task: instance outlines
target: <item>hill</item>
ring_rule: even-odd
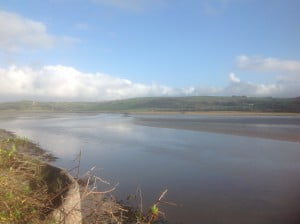
[[[232,111],[255,112],[285,112],[300,113],[300,97],[294,98],[283,98],[261,97],[255,97],[235,96],[229,97],[207,96],[193,96],[191,97],[154,97],[136,98],[103,102],[47,102],[25,101],[4,103],[0,103],[0,112],[120,112],[124,113],[129,112],[187,112],[210,111]]]

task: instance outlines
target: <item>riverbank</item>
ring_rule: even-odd
[[[56,223],[73,224],[114,223],[119,224],[126,223],[130,224],[141,223],[156,223],[154,217],[158,217],[158,200],[154,205],[154,211],[150,210],[145,213],[141,213],[138,208],[123,202],[117,202],[111,193],[115,190],[117,186],[111,186],[108,182],[97,176],[94,172],[95,167],[87,171],[85,175],[78,177],[78,171],[80,163],[80,155],[74,160],[79,164],[71,170],[75,170],[74,177],[70,174],[71,172],[51,165],[45,162],[56,159],[55,157],[27,139],[15,136],[13,133],[0,129],[0,223],[8,223],[21,224],[25,223],[40,224],[51,224]],[[99,183],[109,186],[102,190],[98,188]]]
[[[37,145],[24,138],[17,137],[13,133],[0,129],[0,171],[1,175],[0,180],[0,223],[30,223],[37,224],[41,223],[46,224],[50,223],[81,224],[80,201],[81,203],[78,184],[67,172],[59,168],[53,166],[47,163],[56,159],[52,154],[48,153]]]
[[[28,141],[25,139],[18,138],[11,133],[0,129],[0,170],[1,174],[0,183],[0,222],[3,223],[51,223],[52,220],[45,219],[53,208],[50,202],[51,195],[47,193],[47,184],[42,180],[40,171],[43,167],[43,163],[31,157],[27,156],[22,153],[18,150],[31,148]]]

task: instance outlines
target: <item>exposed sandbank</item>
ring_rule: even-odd
[[[154,127],[179,129],[208,132],[241,136],[255,137],[279,140],[295,142],[300,142],[300,118],[278,117],[269,117],[265,118],[259,117],[223,117],[195,118],[184,118],[172,117],[168,118],[164,117],[157,117],[153,116],[151,117],[136,117],[134,122],[139,125]]]
[[[300,116],[300,113],[282,112],[254,112],[234,111],[185,111],[181,112],[175,111],[143,111],[138,112],[130,112],[130,114],[137,115],[198,115],[217,116]]]

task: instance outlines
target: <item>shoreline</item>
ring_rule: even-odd
[[[45,114],[49,115],[54,114],[52,115],[59,114],[88,114],[92,115],[101,114],[112,114],[135,115],[194,115],[217,116],[267,116],[265,117],[272,116],[289,116],[296,117],[300,116],[300,113],[296,112],[259,112],[237,111],[132,111],[127,111],[54,111],[56,112],[50,111],[0,111],[0,116],[6,116],[29,115],[41,115]]]
[[[298,144],[300,141],[300,125],[296,124],[287,123],[286,126],[279,122],[274,124],[272,117],[267,117],[272,120],[268,121],[261,122],[259,118],[253,117],[247,120],[232,119],[231,121],[224,119],[216,119],[215,120],[213,116],[208,119],[202,119],[198,118],[194,119],[174,118],[166,118],[152,117],[150,118],[136,117],[134,121],[135,124],[144,126],[160,128],[165,128],[183,130],[195,131],[212,133],[229,135],[238,136],[251,137],[276,140],[293,142]],[[282,119],[286,119],[283,116]]]
[[[147,111],[143,112],[128,112],[129,115],[197,115],[216,116],[296,116],[300,116],[300,113],[284,112],[253,112],[233,111],[200,111],[188,112],[168,111]]]
[[[12,131],[0,128],[0,141],[10,142],[7,139],[11,139],[15,141],[15,155],[23,155],[25,163],[32,164],[32,162],[28,162],[30,158],[39,163],[38,175],[46,185],[47,192],[46,196],[53,200],[53,207],[46,207],[49,211],[45,216],[45,220],[52,223],[52,219],[56,223],[74,224],[91,223],[113,223],[111,222],[125,223],[137,220],[136,213],[143,219],[148,220],[149,211],[142,213],[135,205],[131,205],[121,200],[117,200],[111,193],[115,190],[118,185],[108,186],[108,190],[102,190],[96,185],[100,183],[111,184],[98,177],[93,171],[95,167],[90,169],[82,176],[78,173],[71,171],[78,166],[68,170],[52,164],[48,161],[43,159],[39,154],[46,154],[48,159],[49,155],[55,158],[57,158],[25,137],[20,137]],[[77,157],[75,162],[79,161],[78,170],[80,166],[80,157]],[[164,221],[159,223],[165,223],[164,218],[160,219]],[[25,168],[24,175],[28,172]],[[0,195],[0,200],[3,200],[2,195]],[[27,179],[25,179],[23,182],[27,183]],[[13,170],[8,166],[9,171]],[[1,156],[1,146],[0,148],[0,158]],[[8,175],[12,178],[16,177]],[[110,214],[114,214],[113,218]],[[34,192],[39,192],[38,189]],[[41,221],[40,223],[45,223]]]

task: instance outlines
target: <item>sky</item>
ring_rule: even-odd
[[[0,101],[34,100],[47,101],[101,101],[136,97],[155,96],[227,95],[264,96],[281,97],[300,97],[300,0],[141,0],[0,0]]]

